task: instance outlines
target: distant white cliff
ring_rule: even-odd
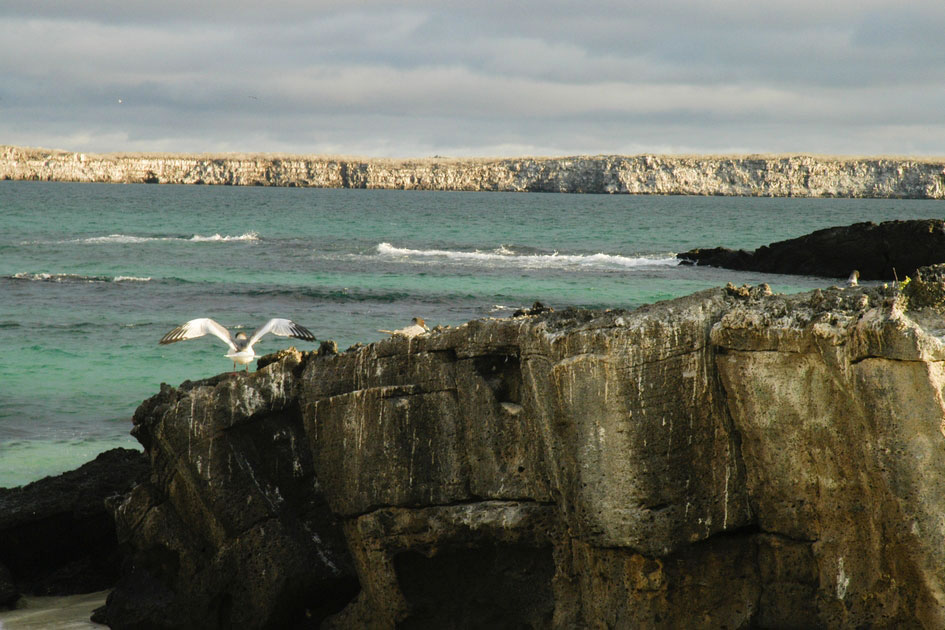
[[[572,157],[369,159],[329,156],[258,154],[90,154],[0,145],[0,179],[53,181],[243,185],[427,190],[707,195],[797,197],[906,198],[945,199],[945,158],[862,157],[851,158],[796,155],[706,156],[576,156]]]

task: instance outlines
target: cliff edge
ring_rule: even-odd
[[[201,184],[431,190],[760,196],[911,198],[945,199],[945,159],[929,159],[882,157],[846,158],[803,155],[697,156],[595,156],[496,158],[365,159],[327,156],[275,155],[91,154],[0,145],[0,180]]]
[[[945,625],[945,361],[945,266],[925,269],[904,288],[826,289],[793,296],[772,295],[766,286],[718,289],[629,311],[567,311],[470,323],[412,339],[393,338],[338,354],[283,352],[253,374],[235,373],[163,390],[138,408],[134,431],[151,459],[151,479],[111,505],[130,561],[105,613],[112,627],[213,627],[440,628],[444,627],[939,628]]]

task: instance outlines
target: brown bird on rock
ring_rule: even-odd
[[[429,332],[429,328],[422,317],[414,317],[412,320],[412,325],[396,330],[386,330],[380,329],[378,332],[386,333],[392,335],[404,336],[410,338]]]

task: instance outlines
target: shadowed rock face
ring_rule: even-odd
[[[761,289],[713,290],[627,312],[564,311],[502,320],[478,321],[411,339],[392,338],[340,354],[286,354],[253,374],[235,374],[164,390],[138,409],[135,432],[152,457],[152,478],[115,506],[119,535],[132,552],[132,566],[107,607],[114,627],[139,627],[118,614],[147,602],[173,602],[179,621],[210,627],[268,627],[318,621],[327,628],[556,627],[941,627],[945,622],[945,493],[943,269],[925,270],[904,289],[824,290],[785,298]]]
[[[678,258],[684,263],[763,272],[842,278],[847,278],[854,269],[859,270],[861,280],[892,280],[914,275],[918,268],[945,262],[945,221],[937,219],[893,221],[880,223],[866,222],[840,227],[834,227],[816,231],[808,235],[763,246],[752,252],[722,248],[704,248],[678,254]]]
[[[250,376],[232,373],[175,388],[166,387],[136,410],[133,433],[145,446],[151,462],[151,479],[111,505],[116,519],[118,536],[127,560],[122,580],[108,599],[104,622],[120,628],[282,628],[314,623],[340,608],[358,589],[337,521],[328,509],[315,477],[299,413],[296,390],[300,353],[288,350],[277,362]]]
[[[147,464],[142,453],[129,449],[114,449],[101,454],[94,460],[75,470],[40,480],[19,488],[0,488],[0,606],[13,605],[21,593],[36,595],[57,595],[98,591],[112,586],[117,578],[120,561],[115,540],[115,525],[105,506],[105,498],[127,492],[138,478],[147,474]]]

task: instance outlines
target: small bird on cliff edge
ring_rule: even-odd
[[[429,328],[422,317],[414,317],[412,320],[412,325],[396,330],[387,330],[379,329],[378,332],[386,333],[392,335],[404,336],[410,338],[429,332]]]
[[[229,346],[230,350],[225,356],[233,361],[235,371],[237,363],[246,366],[257,357],[252,346],[265,335],[271,333],[280,336],[286,336],[314,342],[316,338],[309,330],[288,319],[274,318],[270,320],[253,332],[252,336],[248,337],[242,332],[237,333],[235,337],[224,327],[213,319],[207,318],[198,318],[189,321],[175,328],[162,337],[159,343],[163,345],[185,340],[201,337],[209,333],[214,335],[223,341]]]
[[[857,270],[853,270],[848,278],[846,283],[848,287],[858,287],[858,280],[861,273]]]

